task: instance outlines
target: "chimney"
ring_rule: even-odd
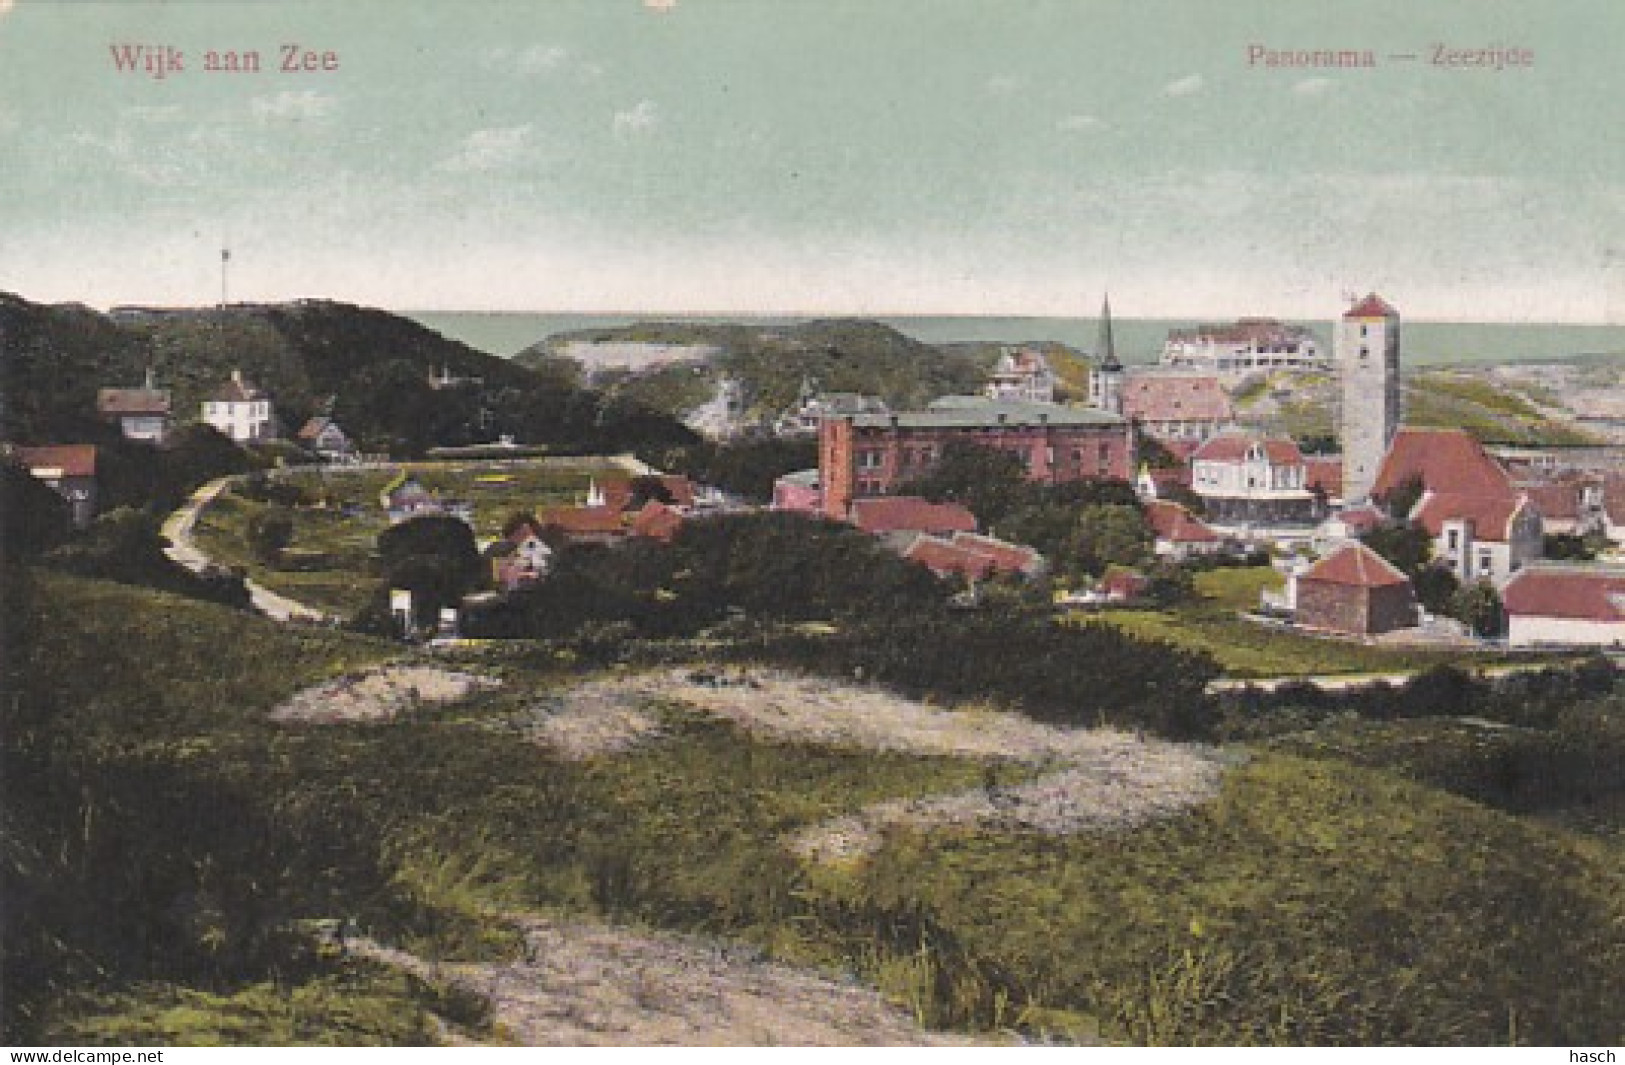
[[[243,378],[240,369],[234,368],[231,374],[231,379],[234,384],[241,387],[243,383]]]

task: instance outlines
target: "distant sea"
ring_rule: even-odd
[[[1625,325],[1593,325],[1403,321],[1403,358],[1408,365],[1466,363],[1483,364],[1625,358]],[[693,317],[654,314],[613,316],[557,314],[409,311],[402,314],[446,336],[493,355],[509,357],[554,334],[576,330],[610,328],[651,321],[703,323],[733,322],[767,327],[788,325],[811,318]],[[1055,341],[1091,353],[1098,345],[1098,320],[1091,318],[1011,317],[872,317],[924,343]],[[1133,363],[1155,363],[1169,330],[1196,326],[1196,320],[1113,318],[1114,337],[1120,359]],[[1317,334],[1325,350],[1331,350],[1332,321],[1303,321]]]

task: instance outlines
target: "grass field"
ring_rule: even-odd
[[[1265,627],[1237,616],[1237,612],[1257,607],[1260,590],[1279,588],[1284,581],[1271,567],[1216,569],[1196,575],[1199,601],[1166,611],[1138,610],[1111,610],[1072,616],[1076,623],[1113,625],[1139,638],[1160,641],[1213,656],[1227,676],[1238,678],[1401,672],[1449,662],[1460,664],[1497,661],[1494,655],[1456,651],[1381,647]]]
[[[370,566],[377,538],[389,525],[379,501],[380,492],[398,475],[394,472],[310,469],[283,472],[277,480],[304,490],[311,499],[325,501],[327,506],[291,508],[294,532],[289,555],[315,557],[316,563],[299,567],[271,565],[251,554],[246,537],[249,520],[267,506],[231,490],[224,493],[201,513],[194,534],[199,545],[216,563],[243,568],[253,580],[274,591],[341,617],[351,617],[372,598],[380,585]],[[556,505],[580,505],[594,480],[626,480],[628,473],[609,459],[553,458],[534,462],[409,464],[404,467],[428,489],[472,502],[476,537],[495,538],[510,515]]]
[[[150,925],[182,938],[209,932],[175,920],[171,894],[247,892],[259,919],[300,922],[352,914],[366,932],[430,958],[500,956],[513,942],[497,912],[558,912],[733,937],[786,961],[854,973],[932,1024],[1160,1043],[1610,1043],[1625,1037],[1617,1004],[1625,997],[1625,870],[1602,845],[1346,758],[1236,751],[1216,800],[1134,830],[1059,836],[981,829],[887,829],[880,849],[855,865],[808,864],[783,844],[793,832],[881,800],[1005,783],[987,761],[774,739],[675,703],[657,703],[659,741],[581,761],[556,757],[515,729],[526,708],[577,679],[529,671],[515,658],[499,671],[506,686],[460,707],[409,714],[391,724],[277,727],[264,714],[296,689],[392,654],[384,645],[336,633],[285,630],[237,613],[129,588],[42,577],[32,688],[67,710],[50,725],[67,755],[53,792],[26,791],[28,821],[53,856],[42,874],[63,890],[30,918],[47,933],[105,963],[114,947],[82,931],[96,926],[131,937]],[[443,988],[416,986],[392,971],[297,955],[297,936],[279,956],[206,980],[178,962],[120,987],[55,969],[38,1038],[48,1042],[411,1042],[453,1009]],[[166,784],[131,804],[120,774],[139,764]],[[226,948],[247,932],[228,920],[218,925]]]

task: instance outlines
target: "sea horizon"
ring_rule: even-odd
[[[393,312],[491,355],[510,357],[551,336],[574,331],[619,328],[640,323],[727,324],[773,327],[812,321],[856,320],[880,322],[926,344],[1055,342],[1089,353],[1098,348],[1099,317],[821,314],[781,315],[638,313],[568,313],[493,311],[404,310]],[[1625,325],[1516,322],[1487,322],[1402,319],[1405,362],[1416,365],[1523,363],[1625,357]],[[1115,351],[1126,363],[1155,364],[1169,331],[1214,322],[1214,317],[1112,317]],[[1283,319],[1283,323],[1308,327],[1327,351],[1331,347],[1333,319]]]

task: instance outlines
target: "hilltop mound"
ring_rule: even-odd
[[[404,318],[383,311],[328,301],[305,300],[286,304],[236,304],[221,308],[121,309],[107,316],[77,305],[47,306],[0,292],[0,334],[6,341],[6,392],[15,399],[7,432],[17,440],[101,439],[108,432],[95,421],[97,388],[137,385],[150,367],[160,387],[171,390],[176,421],[196,419],[200,403],[236,369],[272,394],[283,426],[291,433],[332,399],[339,424],[369,449],[413,454],[435,444],[467,444],[507,433],[527,442],[586,448],[608,446],[629,449],[651,441],[685,443],[694,438],[683,426],[623,398],[611,401],[568,380],[482,353]],[[465,382],[461,387],[435,389],[430,375],[447,375]]]
[[[919,406],[938,396],[979,390],[997,352],[948,350],[917,341],[880,322],[833,318],[773,327],[732,323],[645,322],[619,328],[572,331],[548,337],[515,356],[516,363],[531,367],[557,366],[561,357],[581,359],[587,369],[620,377],[619,386],[629,395],[671,414],[684,414],[704,404],[724,377],[740,383],[751,416],[772,418],[793,404],[806,380],[821,390],[877,394],[895,407]],[[629,345],[668,347],[688,356],[664,365],[624,369]],[[596,347],[614,354],[601,365],[590,364]]]

